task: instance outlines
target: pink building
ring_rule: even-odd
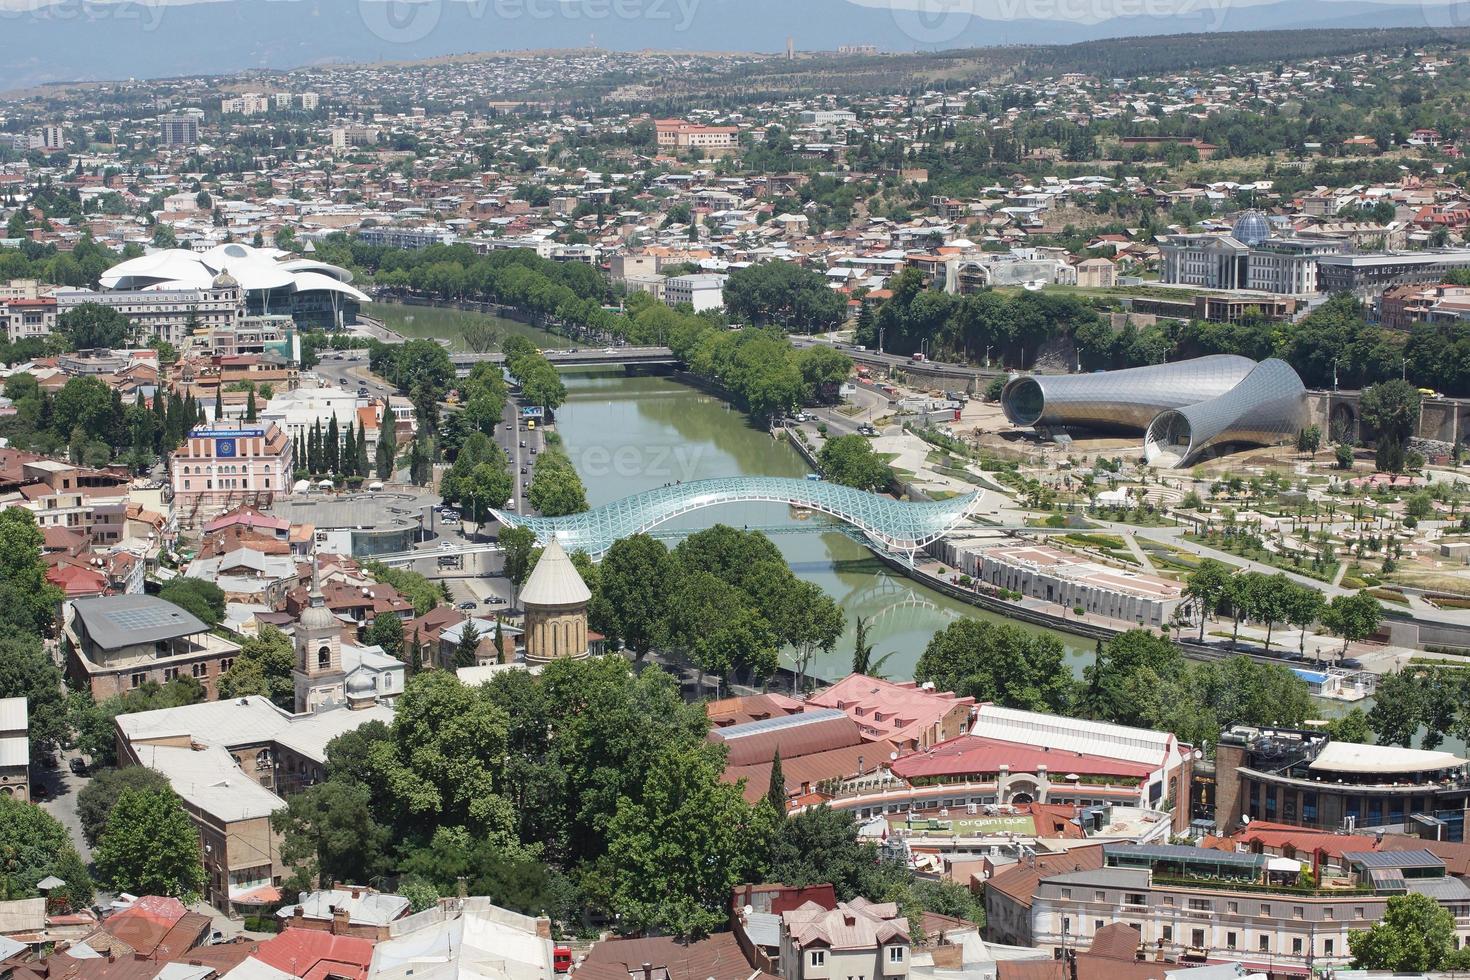
[[[190,527],[240,505],[267,508],[276,495],[289,492],[293,468],[293,452],[291,442],[275,423],[220,423],[191,430],[184,444],[171,458],[171,476],[175,510],[181,526]]]
[[[915,751],[964,734],[969,728],[976,699],[934,690],[931,686],[918,686],[914,681],[894,682],[854,673],[835,684],[812,695],[807,701],[808,709],[831,708],[842,710],[860,726],[864,739],[891,741],[903,751]]]

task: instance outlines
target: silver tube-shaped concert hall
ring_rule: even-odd
[[[1238,385],[1216,398],[1159,414],[1148,427],[1145,437],[1145,456],[1150,464],[1165,468],[1186,466],[1209,450],[1228,445],[1273,445],[1292,440],[1307,423],[1306,390],[1297,373],[1284,361],[1272,358],[1262,362]]]
[[[1016,426],[1051,426],[1132,431],[1144,431],[1160,412],[1183,407],[1223,395],[1245,379],[1257,365],[1250,358],[1234,355],[1212,355],[1185,361],[1082,375],[1024,376],[1011,379],[1002,390],[1001,405],[1006,417]]]

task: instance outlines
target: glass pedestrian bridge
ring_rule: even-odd
[[[781,503],[829,515],[856,528],[875,546],[907,556],[911,564],[916,552],[945,535],[963,521],[980,496],[979,492],[938,501],[905,502],[821,480],[765,477],[740,477],[678,483],[639,493],[578,514],[559,517],[530,517],[503,510],[491,511],[503,526],[527,527],[543,545],[556,537],[568,552],[581,550],[598,559],[619,539],[650,530],[674,518],[709,507],[750,502]]]

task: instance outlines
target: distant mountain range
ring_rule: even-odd
[[[1215,31],[1470,27],[1470,4],[1375,3],[1358,0],[1291,0],[1242,6],[1223,0],[1181,0],[1182,13],[1172,16],[1117,17],[1092,24],[1036,19],[991,20],[955,14],[928,18],[910,10],[860,5],[849,0],[349,0],[230,0],[162,5],[125,1],[70,0],[26,15],[0,9],[0,90],[48,82],[217,74],[249,69],[281,69],[322,63],[414,60],[458,53],[599,46],[618,50],[782,51],[789,36],[800,51],[833,50],[843,44],[874,44],[884,51],[915,51],[1004,45],[1065,44],[1109,38]],[[638,16],[609,16],[611,10],[636,11]]]

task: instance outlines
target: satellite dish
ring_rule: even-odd
[[[1241,821],[1243,825],[1247,825],[1250,823],[1251,819],[1249,815],[1242,815]]]
[[[890,761],[896,761],[899,755],[896,751],[890,753]]]
[[[751,915],[754,911],[753,905],[748,904],[743,907],[743,913],[747,916]]]

